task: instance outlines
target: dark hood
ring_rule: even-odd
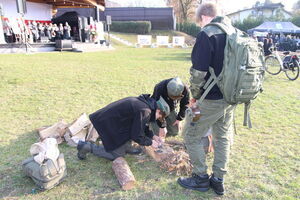
[[[156,100],[150,97],[150,94],[143,94],[139,96],[138,99],[142,101],[148,105],[151,110],[151,116],[150,120],[151,122],[155,121],[155,114],[157,107]]]

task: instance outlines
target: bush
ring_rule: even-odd
[[[296,14],[295,14],[291,20],[292,23],[299,27],[300,27],[300,12]]]
[[[247,32],[247,30],[254,28],[260,25],[264,22],[264,19],[262,18],[255,18],[249,17],[245,19],[244,18],[243,22],[237,22],[233,23],[233,26],[245,32]]]
[[[151,22],[149,21],[113,21],[111,27],[111,31],[127,33],[148,34],[151,30]]]
[[[176,30],[186,33],[195,37],[196,37],[199,32],[200,32],[201,28],[199,27],[194,23],[185,22],[183,23],[177,23],[176,28]]]

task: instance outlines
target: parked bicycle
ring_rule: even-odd
[[[273,75],[277,75],[278,74],[282,71],[284,71],[288,79],[293,81],[297,79],[299,75],[299,59],[297,55],[290,55],[290,52],[288,51],[282,53],[285,55],[283,59],[280,56],[277,50],[275,49],[274,48],[271,55],[266,56],[265,60],[266,70],[269,73]]]

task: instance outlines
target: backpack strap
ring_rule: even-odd
[[[197,101],[200,103],[202,103],[204,99],[215,84],[217,84],[219,80],[219,77],[216,76],[214,72],[214,69],[211,67],[209,67],[210,77],[203,87],[203,88],[205,91],[201,96],[201,98]]]
[[[245,126],[249,126],[247,127],[252,128],[252,122],[251,124],[250,114],[249,110],[251,105],[251,101],[248,101],[250,102],[244,104],[244,121],[243,125]]]

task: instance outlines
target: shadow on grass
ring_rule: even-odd
[[[165,61],[190,61],[191,59],[191,53],[189,52],[183,52],[181,53],[176,53],[168,54],[168,56],[161,56],[157,58],[156,59],[156,60]]]
[[[101,188],[101,193],[104,194],[113,192],[120,189],[120,188],[116,179],[112,178],[113,174],[111,167],[111,162],[91,155],[84,161],[80,161],[77,157],[77,149],[69,146],[65,143],[59,145],[60,152],[64,154],[67,167],[67,176],[61,184],[50,190],[42,192],[39,191],[32,180],[24,175],[21,164],[23,160],[27,159],[30,155],[29,150],[32,144],[38,141],[37,131],[31,131],[31,132],[20,134],[17,139],[10,141],[8,145],[4,146],[0,146],[1,157],[0,176],[0,199],[16,199],[23,198],[29,195],[36,195],[39,200],[41,196],[58,197],[67,192],[73,194],[75,199],[76,194],[83,195],[79,191],[84,191],[96,186]],[[100,182],[94,177],[101,177],[101,179],[108,179],[111,181],[105,182]]]
[[[16,139],[10,142],[8,145],[0,147],[0,152],[4,155],[1,161],[0,172],[0,199],[146,199],[168,199],[172,198],[181,199],[206,199],[213,196],[213,192],[201,193],[187,190],[180,187],[176,182],[177,176],[165,172],[159,168],[159,164],[142,155],[146,162],[137,162],[141,158],[134,156],[126,156],[126,159],[129,164],[131,169],[137,180],[137,186],[134,190],[125,192],[121,190],[120,186],[112,170],[112,162],[89,154],[86,160],[81,161],[77,157],[77,152],[76,148],[70,147],[64,143],[59,145],[60,152],[64,153],[68,174],[66,178],[61,184],[50,190],[42,192],[37,191],[34,183],[30,178],[25,176],[22,171],[21,162],[30,156],[29,153],[30,146],[38,140],[37,131],[32,131],[21,135]]]

